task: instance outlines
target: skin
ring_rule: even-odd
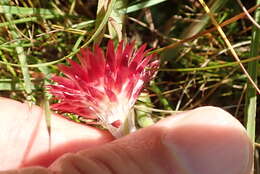
[[[26,105],[10,99],[0,98],[0,104],[1,108],[0,113],[1,118],[0,145],[1,149],[0,161],[0,174],[49,174],[53,173],[58,174],[142,174],[216,174],[224,173],[231,174],[249,174],[252,168],[252,163],[253,157],[252,146],[243,126],[238,121],[225,111],[215,107],[203,107],[176,115],[167,118],[150,127],[142,129],[125,137],[115,140],[108,132],[99,130],[91,127],[69,121],[59,116],[52,116],[52,120],[51,140],[49,137],[42,111],[39,107],[35,106],[30,108],[27,103]]]

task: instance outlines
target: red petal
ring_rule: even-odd
[[[74,70],[71,68],[62,64],[59,64],[58,66],[59,70],[63,73],[68,77],[73,80],[74,78]]]
[[[119,66],[124,67],[124,66],[127,67],[129,62],[130,62],[131,57],[132,59],[133,49],[135,41],[134,41],[131,43],[126,45],[125,49],[124,50],[122,55],[121,62],[119,65]]]
[[[105,90],[108,97],[111,102],[118,102],[116,94],[111,90],[106,88]]]
[[[95,46],[95,55],[93,59],[91,59],[92,63],[91,62],[92,66],[92,67],[96,67],[94,68],[93,69],[97,78],[104,77],[105,67],[105,60],[103,52],[101,48],[97,46]]]
[[[118,68],[121,62],[123,51],[123,43],[124,45],[123,41],[123,39],[119,44],[117,48],[116,55],[116,59],[115,57],[116,61],[116,73],[118,70]]]
[[[87,69],[89,65],[88,66],[89,62],[88,63],[89,60],[87,52],[91,51],[87,48],[81,48],[80,50],[80,54],[77,54],[77,56],[82,66]]]
[[[121,124],[122,124],[120,120],[116,120],[118,121],[114,121],[111,125],[117,128],[119,128]]]
[[[74,106],[76,105],[71,105],[68,103],[58,103],[54,104],[50,107],[54,110],[58,110],[69,113],[74,113],[81,116],[92,119],[96,119],[97,117],[97,116],[93,114],[93,111],[86,107],[85,108]]]
[[[75,71],[73,71],[74,73],[74,78],[78,79],[76,80],[81,80],[88,81],[88,76],[87,71],[82,68],[82,66],[81,66],[77,63],[74,61],[70,59],[68,59],[68,60],[71,65],[71,67],[69,67]]]
[[[59,76],[54,75],[56,76],[54,76],[50,79],[60,84],[61,85],[71,88],[75,89],[76,87],[73,80],[63,77]]]
[[[109,40],[107,47],[106,57],[106,61],[109,66],[111,71],[114,72],[115,72],[116,66],[116,61],[115,57],[116,58],[115,56],[114,45],[112,41],[113,40]]]
[[[136,69],[136,73],[140,73],[141,72],[145,69],[147,65],[154,56],[155,55],[150,55],[148,56],[141,62],[140,63],[137,67]]]
[[[133,61],[137,63],[142,61],[142,60],[145,56],[149,50],[145,51],[147,44],[143,44],[136,52],[134,56],[133,55],[134,58],[130,61],[133,62]]]

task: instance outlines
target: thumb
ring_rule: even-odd
[[[221,173],[236,174],[249,174],[252,167],[252,158],[253,160],[252,146],[242,125],[228,113],[220,109],[212,107],[203,107],[174,116],[167,118],[153,126],[143,129],[125,137],[104,145],[100,147],[88,150],[81,151],[76,154],[68,154],[60,158],[48,168],[55,173],[70,174],[76,174],[81,173],[90,174],[94,173],[105,174],[109,173],[122,174],[160,174],[217,174]]]

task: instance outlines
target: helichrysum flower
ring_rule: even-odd
[[[134,49],[134,43],[124,45],[121,41],[115,51],[112,41],[109,41],[107,47],[106,54],[99,46],[95,46],[93,52],[89,49],[81,49],[81,54],[77,55],[81,64],[79,64],[72,60],[68,60],[71,66],[59,65],[59,70],[64,73],[66,77],[55,76],[51,79],[57,83],[54,85],[49,85],[49,91],[60,101],[57,103],[52,105],[52,109],[67,113],[73,113],[86,118],[92,119],[94,124],[100,124],[106,128],[116,137],[120,137],[127,133],[131,132],[135,130],[135,126],[133,110],[133,106],[145,83],[151,79],[159,65],[158,60],[154,60],[154,54],[149,55],[147,56],[148,51],[145,44],[141,46],[138,50]]]

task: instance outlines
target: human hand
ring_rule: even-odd
[[[0,170],[17,169],[0,172],[0,174],[19,173],[19,174],[40,173],[44,174],[51,173],[73,174],[80,173],[100,174],[111,173],[126,174],[130,173],[139,174],[218,174],[222,173],[229,174],[249,174],[252,167],[253,156],[251,144],[242,125],[228,113],[220,109],[212,107],[204,107],[169,117],[150,127],[142,129],[129,135],[114,141],[111,135],[105,131],[101,131],[94,128],[69,121],[57,116],[52,117],[51,151],[49,153],[49,138],[44,119],[41,109],[35,106],[30,110],[27,105],[8,99],[0,98],[0,103],[1,109],[0,113],[1,119],[0,125],[1,129],[0,136],[1,157]],[[44,167],[30,167],[39,165]],[[52,162],[57,158],[56,162]]]

